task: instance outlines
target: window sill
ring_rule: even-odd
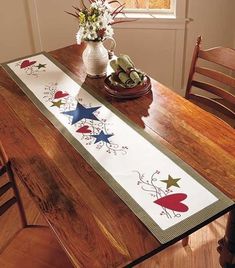
[[[120,14],[119,13],[118,18],[128,18],[133,19],[143,18],[148,19],[161,18],[174,19],[176,18],[175,14],[171,13],[156,13],[140,12],[127,12],[124,14]]]
[[[176,18],[175,14],[170,14],[138,13],[124,13],[126,14],[118,15],[117,20],[118,21],[124,20],[125,22],[124,23],[120,23],[114,24],[114,28],[121,29],[185,29],[185,27],[186,23],[190,21],[190,19],[184,18]]]

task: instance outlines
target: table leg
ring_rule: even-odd
[[[220,259],[219,259],[221,267],[226,268],[235,268],[235,209],[233,209],[229,214],[229,215],[226,228],[225,235],[223,239],[219,240],[219,245],[217,249],[220,255]]]

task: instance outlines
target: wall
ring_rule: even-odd
[[[175,83],[174,79],[176,51],[176,29],[132,29],[130,35],[130,29],[115,29],[115,39],[117,40],[117,44],[116,54],[128,54],[133,60],[138,68],[139,68],[155,79],[160,81],[165,84],[171,86]],[[177,82],[180,84],[181,80]]]
[[[58,48],[66,46],[75,42],[76,22],[71,16],[67,15],[64,11],[72,11],[72,5],[76,5],[78,1],[74,0],[59,1],[57,0],[0,0],[0,62],[2,62],[43,50],[49,51]]]
[[[69,0],[63,1],[53,0],[47,1],[49,0],[36,0],[35,3],[38,15],[38,21],[37,21],[40,34],[42,49],[49,51],[58,48],[66,46],[70,44],[75,43],[76,21],[73,17],[65,13],[66,10],[72,12],[72,6],[76,6],[78,2],[77,0]]]
[[[161,30],[151,29],[148,30],[144,29],[133,29],[130,38],[130,29],[116,29],[115,34],[115,38],[117,41],[117,54],[122,53],[130,55],[134,60],[137,66],[142,69],[151,76],[155,76],[156,80],[159,76],[162,81],[173,84],[174,60],[174,56],[175,52],[174,48],[175,40],[175,31],[171,30],[159,29]],[[167,72],[164,70],[168,70]]]
[[[235,46],[235,31],[234,33],[235,19],[232,12],[235,10],[235,2],[231,0],[188,0],[187,11],[187,17],[193,20],[186,25],[186,34],[184,37],[184,21],[178,21],[174,26],[174,23],[156,23],[154,27],[150,26],[137,28],[133,27],[124,29],[115,29],[115,38],[118,44],[117,53],[126,53],[132,56],[137,66],[157,80],[173,88],[181,94],[184,94],[182,88],[187,76],[192,53],[196,38],[200,33],[203,37],[203,47],[209,47],[218,45],[231,46]],[[64,1],[52,0],[1,0],[0,11],[0,62],[1,62],[42,50],[51,50],[75,43],[76,21],[70,16],[64,13],[65,10],[72,11],[71,6],[77,4],[78,0],[68,0]],[[185,0],[178,0],[179,5]],[[181,77],[184,81],[181,88]]]
[[[34,51],[34,46],[33,41],[32,32],[29,25],[31,24],[30,21],[29,12],[26,1],[22,0],[23,1],[7,0],[0,0],[0,62],[31,53]]]

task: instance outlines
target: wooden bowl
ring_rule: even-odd
[[[119,99],[132,99],[140,97],[146,94],[150,91],[151,87],[151,82],[149,77],[147,76],[145,76],[142,83],[134,87],[130,88],[126,88],[120,85],[118,85],[111,83],[110,79],[111,75],[109,75],[109,76],[105,78],[104,83],[105,90],[108,96],[110,96]]]

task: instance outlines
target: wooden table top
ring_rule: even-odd
[[[94,171],[69,143],[64,138],[54,126],[41,114],[30,100],[2,69],[0,69],[0,138],[3,140],[18,175],[28,189],[35,202],[38,206],[76,267],[123,267],[135,261],[161,250],[168,245],[161,245],[131,211]],[[166,87],[156,81],[152,80],[152,93],[135,100],[119,101],[106,97],[103,85],[103,79],[92,79],[86,78],[81,57],[82,48],[74,45],[49,53],[74,73],[84,82],[105,98],[153,137],[167,147],[228,196],[235,201],[235,131],[231,127],[182,98]]]

